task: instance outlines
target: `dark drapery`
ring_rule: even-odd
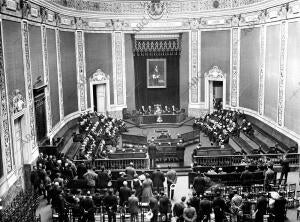
[[[46,121],[45,102],[45,95],[43,90],[42,92],[36,95],[35,94],[34,100],[35,110],[35,114],[37,137],[37,141],[40,142],[46,135]]]
[[[173,55],[171,56],[151,56],[153,57],[145,56],[135,56],[134,59],[135,81],[135,91],[136,103],[137,109],[143,105],[145,106],[157,104],[166,105],[174,105],[179,108],[179,55]],[[147,88],[147,59],[163,59],[166,58],[167,74],[167,88]]]

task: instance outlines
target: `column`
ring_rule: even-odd
[[[260,31],[260,63],[259,82],[258,104],[258,107],[259,115],[263,115],[264,113],[264,91],[265,73],[265,60],[266,42],[266,29],[265,25],[262,25]]]
[[[239,65],[240,59],[240,32],[239,28],[233,28],[232,31],[232,40],[231,38],[232,44],[232,51],[231,74],[231,106],[234,107],[238,107],[239,105],[239,75],[240,69]]]
[[[12,153],[11,149],[12,147],[12,143],[10,137],[11,133],[10,132],[11,130],[10,121],[8,100],[7,87],[6,77],[4,67],[4,56],[3,52],[2,31],[2,20],[0,20],[0,74],[0,91],[1,105],[0,103],[1,111],[1,117],[0,117],[2,129],[1,133],[2,135],[1,139],[1,143],[0,145],[3,147],[5,155],[3,157],[3,171],[4,175],[10,173],[12,170],[13,163],[12,160]]]
[[[42,43],[43,63],[44,82],[47,86],[45,89],[45,106],[46,110],[47,128],[47,134],[49,134],[52,128],[52,117],[51,106],[50,89],[49,72],[48,59],[47,40],[47,30],[45,25],[42,25],[41,27]]]
[[[57,63],[58,81],[58,85],[59,103],[60,117],[60,121],[62,121],[64,117],[64,113],[63,98],[62,78],[61,60],[60,40],[60,34],[58,29],[55,30],[56,34],[56,43],[57,59]]]
[[[77,110],[83,111],[87,109],[86,84],[86,74],[85,59],[84,40],[84,35],[83,31],[76,31],[76,53],[77,81],[78,99],[78,103],[79,109]]]
[[[278,103],[278,125],[283,126],[284,124],[284,119],[285,99],[285,89],[286,81],[287,61],[287,46],[288,30],[288,26],[286,22],[285,21],[281,23],[281,41],[280,60],[280,73],[279,84]]]
[[[29,114],[29,118],[27,118],[27,120],[28,126],[30,130],[29,135],[31,135],[30,140],[30,145],[31,143],[33,149],[37,148],[36,137],[35,117],[34,102],[33,90],[30,60],[29,41],[28,22],[23,20],[21,24],[22,26],[22,35],[23,55],[24,67],[25,83],[27,107]]]

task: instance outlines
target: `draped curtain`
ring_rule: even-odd
[[[134,59],[135,81],[135,93],[137,109],[143,105],[145,106],[157,104],[166,105],[174,105],[179,108],[179,55],[173,55],[171,56],[135,56]],[[161,59],[166,58],[167,74],[167,88],[147,88],[147,59],[157,59]]]

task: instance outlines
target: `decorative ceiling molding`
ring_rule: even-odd
[[[200,1],[190,0],[185,1],[180,0],[168,1],[164,1],[166,9],[165,15],[158,19],[152,17],[145,11],[150,2],[141,0],[137,1],[109,0],[104,1],[94,0],[98,6],[102,5],[98,11],[83,11],[77,10],[83,7],[82,5],[92,1],[76,0],[32,0],[21,4],[21,0],[6,0],[7,2],[12,1],[16,2],[16,7],[6,5],[2,5],[1,10],[2,14],[15,17],[43,23],[49,25],[69,29],[75,29],[97,31],[121,31],[146,33],[152,31],[162,31],[195,30],[203,28],[223,28],[243,26],[251,26],[268,22],[283,20],[290,18],[300,17],[300,0],[218,0],[218,7],[212,10],[208,4],[215,1],[209,0]],[[74,6],[74,8],[61,7],[62,2],[68,6]],[[127,9],[122,6],[131,5]],[[180,12],[174,9],[180,7]]]

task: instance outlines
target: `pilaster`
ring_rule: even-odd
[[[12,171],[13,167],[12,157],[12,153],[11,148],[12,150],[11,133],[10,119],[9,112],[9,105],[8,96],[7,83],[5,71],[4,66],[4,60],[3,45],[2,38],[3,34],[2,25],[2,20],[0,20],[0,87],[1,105],[0,103],[1,111],[1,117],[0,117],[2,129],[1,132],[2,136],[1,139],[1,143],[0,145],[3,147],[4,151],[0,150],[4,153],[3,158],[4,159],[5,157],[5,161],[3,161],[3,169],[4,169],[3,173],[6,174],[10,173]]]
[[[198,33],[198,29],[197,31],[196,29],[191,31],[191,51],[190,49],[191,56],[191,65],[190,82],[191,94],[190,99],[190,103],[194,104],[198,104],[200,95],[199,90],[198,66],[198,50],[199,44],[198,37],[199,39]]]
[[[279,84],[278,103],[278,125],[283,126],[284,124],[284,119],[285,99],[285,90],[286,80],[287,60],[287,46],[288,30],[288,26],[286,22],[285,21],[281,23],[281,41],[280,46],[281,44],[280,55],[280,73]]]
[[[41,27],[42,43],[43,63],[44,80],[44,84],[48,86],[45,89],[45,100],[46,116],[47,122],[46,120],[47,131],[47,135],[49,134],[52,128],[52,116],[51,107],[50,88],[49,73],[48,58],[47,39],[47,30],[45,25],[42,25]]]
[[[25,87],[27,106],[29,117],[30,118],[26,118],[29,127],[30,143],[33,149],[37,148],[36,137],[35,116],[34,103],[33,88],[31,70],[30,54],[29,45],[29,37],[28,22],[24,20],[23,20],[21,24],[22,26],[22,35],[23,57],[24,70],[25,80]]]
[[[58,83],[58,87],[59,103],[60,121],[62,121],[64,117],[64,111],[63,98],[63,94],[62,77],[61,60],[61,55],[60,40],[60,36],[59,29],[57,29],[55,30],[56,36],[56,43],[57,61],[57,65]]]
[[[76,31],[76,54],[77,74],[77,81],[78,99],[78,103],[79,109],[77,110],[83,111],[87,109],[86,90],[86,83],[87,85],[86,78],[86,74],[85,59],[84,40],[84,35],[83,31]]]
[[[265,64],[266,38],[266,29],[265,25],[262,25],[260,29],[260,66],[259,79],[259,83],[258,102],[258,107],[259,115],[263,115],[264,113],[264,91],[265,73]]]
[[[240,29],[238,28],[232,28],[232,40],[231,38],[232,44],[231,42],[232,48],[232,60],[231,65],[232,63],[231,72],[231,106],[234,107],[238,107],[239,105],[239,82],[240,64],[239,66],[240,60]]]

